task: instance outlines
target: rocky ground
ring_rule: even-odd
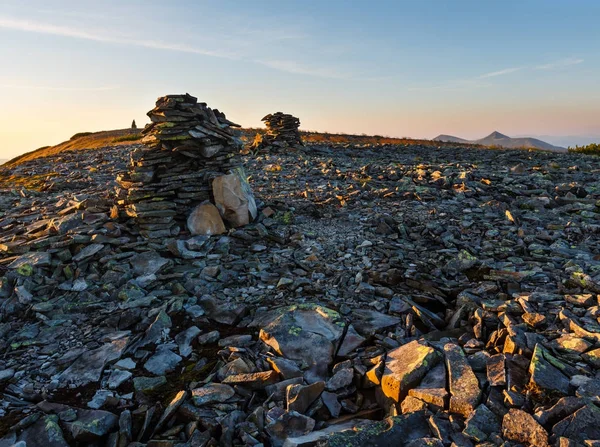
[[[313,145],[287,154],[247,156],[247,169],[261,212],[257,222],[227,235],[155,241],[143,240],[114,207],[115,176],[126,168],[130,146],[64,153],[0,170],[0,447],[11,446],[332,446],[466,446],[519,445],[600,446],[600,221],[600,158],[570,154],[446,147],[427,149],[417,146],[337,147]]]

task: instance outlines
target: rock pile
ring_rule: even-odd
[[[148,238],[161,238],[178,235],[184,222],[193,235],[221,234],[225,231],[224,221],[232,227],[245,225],[256,216],[256,206],[238,157],[241,146],[237,125],[228,120],[223,113],[212,109],[189,94],[181,95],[168,95],[158,99],[155,108],[148,112],[151,122],[142,132],[145,146],[132,151],[129,172],[119,175],[117,180],[122,189],[119,203],[125,207],[127,215],[134,218],[141,234]]]
[[[285,148],[303,145],[299,132],[300,120],[292,115],[279,112],[273,114],[269,114],[263,117],[261,121],[265,122],[266,132],[264,135],[258,136],[253,145],[255,149],[270,147],[273,148]]]

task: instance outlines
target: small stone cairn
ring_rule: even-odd
[[[262,135],[257,135],[251,149],[258,149],[269,148],[273,149],[280,148],[285,148],[303,145],[299,131],[300,121],[299,119],[289,114],[285,114],[281,112],[266,115],[261,121],[265,122],[266,129],[266,133]]]
[[[256,205],[238,156],[242,144],[239,135],[238,125],[228,120],[223,113],[212,109],[189,94],[160,96],[155,108],[148,112],[151,122],[142,132],[144,146],[132,151],[129,171],[118,176],[117,181],[121,188],[118,202],[128,216],[134,219],[141,235],[147,238],[164,238],[178,235],[184,225],[194,235],[222,234],[228,227],[239,227],[247,224],[256,217]]]

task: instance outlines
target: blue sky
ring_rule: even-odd
[[[1,0],[0,5],[0,92],[3,106],[0,111],[0,159],[48,144],[56,144],[77,132],[127,127],[134,117],[140,125],[157,97],[169,93],[190,92],[244,126],[258,126],[263,115],[280,110],[300,117],[304,129],[431,138],[441,133],[476,139],[496,130],[511,135],[530,135],[596,137],[600,135],[600,90],[597,85],[600,69],[600,1],[397,1],[169,1],[27,1]]]

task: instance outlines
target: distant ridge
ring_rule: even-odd
[[[465,143],[478,144],[486,146],[494,146],[508,148],[529,148],[553,151],[566,151],[565,147],[556,146],[538,139],[529,137],[512,138],[497,131],[495,131],[483,138],[476,140],[468,140],[448,135],[439,135],[432,140],[439,141],[459,143]]]

